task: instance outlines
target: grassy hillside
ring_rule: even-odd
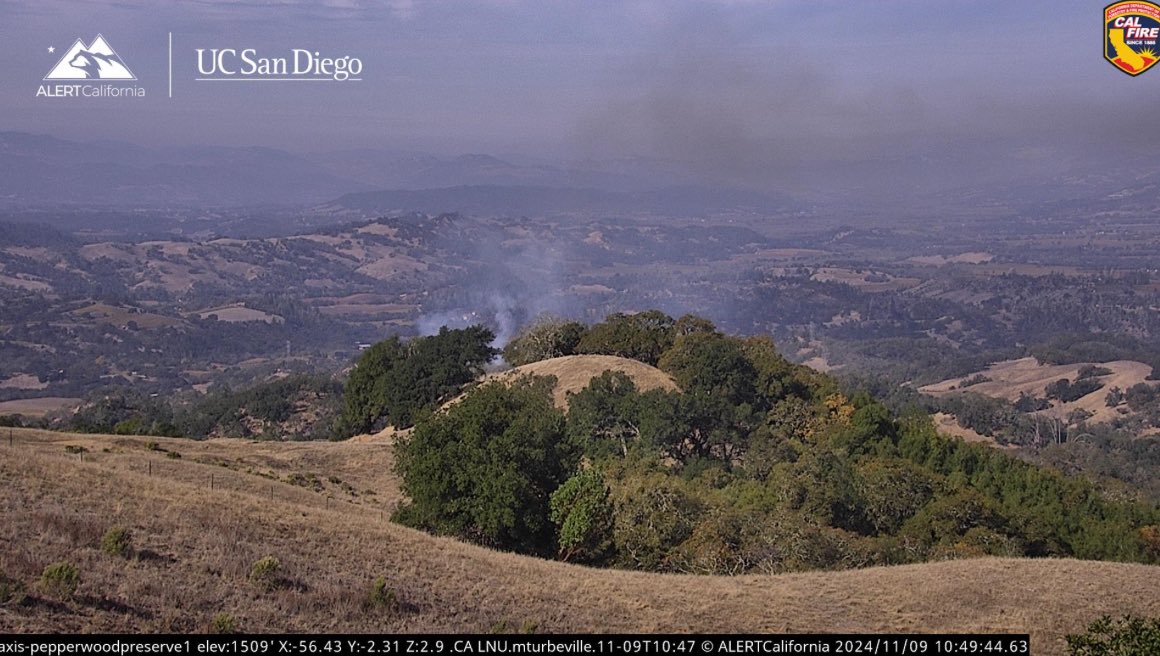
[[[62,434],[15,429],[10,447],[7,432],[0,432],[0,571],[26,588],[25,604],[0,603],[0,631],[205,631],[219,613],[232,614],[240,631],[487,631],[500,625],[551,631],[1030,631],[1036,654],[1064,654],[1063,636],[1104,613],[1160,615],[1160,567],[1064,560],[975,559],[841,572],[729,577],[665,575],[594,569],[501,553],[404,528],[380,519],[400,500],[388,446],[353,443],[266,443]],[[79,567],[80,583],[72,596],[46,590],[38,581],[44,566],[66,560]],[[281,560],[280,583],[270,591],[247,580],[253,562],[269,554]],[[133,537],[129,561],[100,550],[101,535],[111,526],[127,527]],[[398,603],[368,605],[371,586],[382,576]],[[65,446],[84,447],[86,453],[67,453]]]
[[[524,376],[553,376],[557,381],[552,391],[553,401],[556,407],[563,410],[567,410],[567,396],[581,391],[595,378],[607,371],[620,372],[628,376],[641,392],[657,389],[674,391],[679,389],[672,376],[650,365],[631,359],[606,355],[571,355],[544,360],[520,366],[494,375],[498,379],[511,380]]]
[[[1045,415],[1064,420],[1076,410],[1084,411],[1088,423],[1110,422],[1129,412],[1129,408],[1109,406],[1106,402],[1108,391],[1115,388],[1126,390],[1138,384],[1146,384],[1152,368],[1149,364],[1127,360],[1104,362],[1085,362],[1069,364],[1044,364],[1031,357],[998,362],[974,374],[946,380],[919,388],[919,390],[937,397],[967,391],[1015,402],[1023,395],[1035,398],[1045,398],[1048,386],[1061,379],[1076,381],[1084,368],[1099,368],[1101,374],[1092,378],[1100,384],[1094,390],[1070,401],[1057,400],[1041,411]],[[981,381],[964,387],[964,381]]]

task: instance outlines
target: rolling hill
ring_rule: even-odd
[[[599,570],[501,553],[400,527],[383,519],[400,498],[388,446],[352,443],[282,443],[74,435],[17,429],[0,437],[0,499],[6,520],[0,527],[0,568],[7,579],[22,583],[30,596],[24,604],[0,603],[0,631],[205,631],[218,614],[230,614],[243,631],[484,631],[501,628],[554,632],[1019,631],[1031,632],[1035,654],[1064,654],[1063,637],[1104,613],[1160,615],[1159,567],[1067,560],[974,559],[885,568],[768,576],[710,577]],[[72,597],[53,596],[36,583],[44,566],[68,560],[80,570],[80,584]],[[278,587],[268,591],[246,580],[253,561],[270,554],[282,562]],[[130,529],[134,553],[127,561],[100,551],[101,535],[112,525]],[[373,581],[380,576],[395,594],[397,603],[377,607],[367,603]],[[65,445],[87,449],[81,453],[66,453]]]
[[[607,371],[620,372],[626,374],[642,392],[654,389],[675,390],[679,388],[670,375],[652,366],[632,359],[605,355],[572,355],[538,361],[489,376],[506,380],[521,376],[553,376],[558,380],[553,390],[553,401],[556,407],[567,410],[567,394],[576,393],[587,387],[590,381]]]
[[[539,361],[484,376],[480,382],[491,380],[511,381],[523,376],[552,376],[556,378],[556,384],[552,392],[554,406],[567,411],[568,395],[584,390],[591,380],[607,371],[625,373],[636,385],[639,391],[648,391],[653,389],[676,390],[678,386],[669,374],[647,364],[627,358],[603,355],[573,355]],[[399,431],[393,427],[389,426],[381,431],[371,434],[356,435],[349,440],[356,443],[393,443],[398,436],[410,434],[410,429]],[[448,402],[444,407],[450,406],[461,399],[462,395]]]
[[[921,387],[920,391],[939,397],[965,392],[971,392],[1015,402],[1023,395],[1043,398],[1047,387],[1060,379],[1077,380],[1083,367],[1097,367],[1108,372],[1093,378],[1101,384],[1099,388],[1072,401],[1056,401],[1040,413],[1063,420],[1078,409],[1086,412],[1090,423],[1110,422],[1130,411],[1125,407],[1109,407],[1105,401],[1109,390],[1116,388],[1124,390],[1138,384],[1149,384],[1147,379],[1153,367],[1141,362],[1125,360],[1098,363],[1094,362],[1055,365],[1040,363],[1034,356],[1017,359],[998,362],[975,374],[947,380]],[[978,375],[981,382],[963,387],[962,382]]]

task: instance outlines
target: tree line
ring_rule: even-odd
[[[639,391],[630,377],[609,371],[569,398],[567,412],[552,406],[550,379],[530,378],[479,385],[446,409],[420,415],[410,436],[398,441],[398,468],[408,500],[395,515],[402,523],[498,548],[572,561],[645,570],[711,573],[774,572],[912,562],[973,555],[1052,556],[1155,562],[1160,558],[1160,510],[1153,504],[1109,500],[1088,480],[1028,464],[998,451],[940,436],[925,412],[897,415],[867,395],[843,395],[834,379],[788,362],[768,339],[728,336],[698,317],[670,318],[658,312],[615,316],[576,335],[556,322],[535,325],[508,348],[548,356],[567,351],[622,355],[655,364],[675,378],[681,391]]]

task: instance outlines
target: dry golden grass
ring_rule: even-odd
[[[0,275],[0,285],[36,292],[53,292],[53,287],[49,284],[40,280],[12,277],[13,276]]]
[[[48,387],[47,383],[41,382],[38,376],[32,374],[22,373],[16,373],[8,378],[0,381],[0,389],[42,390]]]
[[[1092,365],[1109,369],[1112,373],[1098,378],[1103,387],[1074,401],[1066,403],[1056,402],[1041,414],[1064,419],[1072,412],[1081,409],[1091,413],[1090,422],[1095,423],[1111,421],[1117,417],[1117,410],[1106,406],[1105,399],[1109,390],[1115,387],[1125,390],[1139,383],[1144,383],[1152,370],[1151,366],[1137,361],[1124,360],[1101,363],[1080,363],[1064,365],[1041,364],[1033,357],[998,362],[979,372],[991,380],[962,388],[958,387],[959,383],[975,374],[955,378],[922,387],[920,391],[937,396],[966,391],[1013,401],[1017,401],[1021,393],[1043,398],[1046,386],[1060,379],[1066,378],[1074,382],[1081,367]]]
[[[643,392],[654,389],[677,390],[677,385],[670,375],[653,366],[631,359],[605,355],[575,355],[549,359],[517,367],[488,377],[507,380],[526,375],[556,377],[557,382],[553,392],[553,401],[558,408],[567,409],[567,393],[576,393],[587,387],[591,380],[607,371],[622,372],[632,379],[638,390]]]
[[[7,414],[18,414],[36,417],[60,410],[75,408],[83,403],[85,399],[68,397],[39,397],[27,399],[20,399],[0,402],[0,415]]]
[[[233,304],[199,311],[194,314],[203,319],[215,315],[219,321],[239,323],[253,321],[259,321],[269,323],[283,323],[283,317],[237,304]]]
[[[1064,560],[981,559],[831,573],[821,572],[774,576],[704,577],[597,570],[496,552],[396,526],[379,518],[399,498],[388,447],[345,443],[261,443],[219,440],[203,443],[157,438],[67,435],[17,429],[13,447],[0,431],[0,570],[27,585],[35,601],[23,607],[0,605],[0,631],[204,631],[217,613],[230,613],[244,631],[485,631],[499,622],[553,632],[742,632],[1015,631],[1032,633],[1035,654],[1064,654],[1062,638],[1103,613],[1160,615],[1160,567]],[[64,560],[75,563],[82,580],[73,598],[52,597],[35,583],[45,565]],[[337,476],[358,488],[378,486],[378,494],[351,496],[328,482],[321,493],[270,479],[308,471]],[[281,560],[281,585],[269,592],[246,580],[252,563],[268,554]],[[131,530],[134,555],[127,560],[100,551],[100,538],[111,525]],[[365,605],[372,582],[381,575],[403,603],[395,609]],[[146,446],[149,442],[184,456],[176,460]],[[65,444],[90,449],[79,456],[65,452]]]
[[[1013,450],[1017,447],[1010,445],[1000,445],[993,438],[981,434],[971,429],[960,426],[954,415],[938,412],[931,416],[939,433],[961,439],[967,442],[981,443],[994,448]]]
[[[70,314],[76,317],[86,318],[98,323],[103,323],[120,327],[126,327],[131,321],[143,329],[153,329],[181,325],[181,321],[171,317],[149,313],[133,313],[128,309],[103,303],[95,303],[88,306],[73,310]]]

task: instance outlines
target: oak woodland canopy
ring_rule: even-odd
[[[443,330],[435,336],[382,342],[365,352],[345,386],[345,431],[414,426],[397,440],[397,466],[408,500],[394,515],[401,523],[500,549],[588,564],[657,571],[720,574],[837,569],[983,555],[1079,558],[1160,563],[1160,511],[1155,504],[1108,495],[1087,479],[1028,464],[998,450],[938,435],[930,417],[918,408],[895,413],[866,393],[845,393],[833,378],[785,359],[769,338],[727,336],[705,319],[652,312],[616,314],[591,327],[553,318],[534,322],[504,349],[517,363],[573,354],[616,355],[655,365],[673,378],[680,390],[639,390],[630,375],[608,370],[568,397],[566,411],[553,405],[551,376],[472,382],[494,355],[486,329]]]
[[[1042,401],[1028,398],[1012,405],[968,392],[979,380],[965,380],[966,394],[937,401],[875,379],[840,381],[783,357],[769,336],[728,336],[706,319],[690,315],[677,318],[655,311],[612,315],[594,326],[547,315],[531,322],[502,348],[502,357],[515,366],[566,356],[602,355],[629,358],[657,368],[677,389],[643,388],[626,372],[606,370],[566,397],[566,408],[556,407],[552,376],[483,377],[500,353],[487,327],[445,328],[430,336],[385,339],[364,350],[344,383],[320,374],[292,375],[238,391],[220,384],[191,404],[175,404],[128,389],[105,391],[71,416],[69,427],[82,432],[274,439],[339,439],[392,427],[396,432],[396,467],[408,500],[393,515],[400,523],[500,549],[594,565],[658,571],[721,574],[837,569],[983,555],[1077,558],[1160,563],[1160,514],[1154,481],[1131,474],[1156,456],[1145,439],[1077,467],[1075,450],[1045,449],[1034,465],[991,447],[939,435],[929,413],[949,410],[984,434],[1002,435],[1030,420],[1016,409]],[[1092,387],[1100,370],[1050,385],[1049,396],[1067,398]],[[1144,385],[1108,392],[1110,402],[1146,406],[1153,389]],[[1090,451],[1110,439],[1092,428]],[[1098,474],[1100,483],[1059,470]],[[1103,484],[1116,477],[1135,487]]]

